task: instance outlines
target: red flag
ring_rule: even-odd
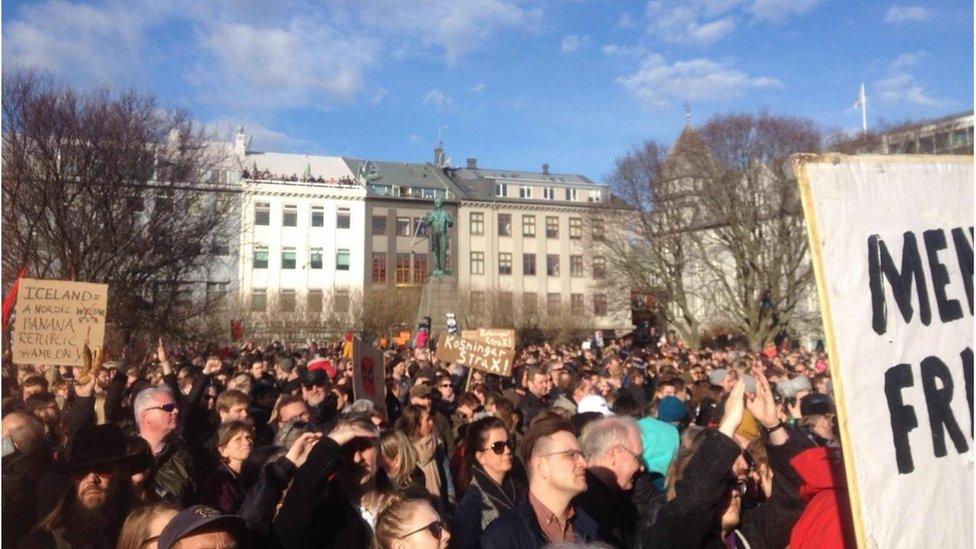
[[[16,297],[18,292],[20,279],[23,278],[27,271],[28,266],[24,266],[18,275],[18,276],[2,304],[2,328],[6,330],[16,302]]]

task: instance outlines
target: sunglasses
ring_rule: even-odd
[[[441,388],[449,388],[453,386],[450,384],[442,384],[438,386]]]
[[[734,479],[730,479],[729,483],[731,491],[737,492],[740,496],[744,496],[748,490],[748,487],[746,481],[741,479],[736,478]]]
[[[435,539],[440,540],[443,532],[447,529],[441,521],[437,520],[430,523],[430,524],[399,537],[399,539],[404,539],[412,535],[423,531],[428,530]]]
[[[511,451],[515,450],[514,449],[511,440],[507,440],[503,441],[497,441],[493,443],[488,447],[481,451],[485,451],[490,450],[497,455],[503,455],[506,447]]]
[[[171,413],[176,410],[177,406],[175,403],[168,403],[163,405],[148,408],[144,411],[149,411],[158,409],[163,411],[167,413]]]
[[[92,473],[102,476],[107,476],[113,474],[117,469],[111,464],[96,464],[91,466],[78,468],[70,472],[72,476],[77,479],[82,479]]]

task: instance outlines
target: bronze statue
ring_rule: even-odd
[[[434,208],[426,214],[427,233],[429,240],[429,247],[433,263],[432,276],[442,276],[450,273],[445,267],[451,228],[454,222],[452,216],[443,207],[443,200],[435,197]]]

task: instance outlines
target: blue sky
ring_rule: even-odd
[[[792,0],[589,1],[581,0],[401,0],[265,1],[120,0],[86,1],[3,2],[3,71],[22,65],[39,66],[82,88],[105,85],[154,93],[163,108],[181,108],[228,135],[233,127],[244,124],[258,150],[358,156],[385,160],[428,161],[439,130],[455,166],[474,156],[481,166],[533,170],[547,161],[555,172],[580,173],[600,182],[613,167],[614,159],[648,138],[670,144],[684,125],[684,103],[690,104],[693,122],[702,122],[715,113],[760,110],[809,117],[827,129],[856,130],[861,121],[853,106],[861,80],[867,84],[869,123],[927,118],[973,109],[973,3],[967,2]]]

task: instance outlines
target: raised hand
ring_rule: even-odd
[[[341,424],[329,433],[328,437],[336,442],[341,447],[353,439],[361,437],[366,438],[375,438],[379,435],[375,429],[367,429],[355,425]]]
[[[724,414],[719,425],[719,431],[731,438],[741,423],[744,415],[744,398],[745,380],[744,375],[740,375],[737,381],[726,400],[725,405]]]
[[[295,440],[291,447],[286,454],[285,457],[297,467],[301,467],[307,459],[309,454],[314,446],[322,437],[322,433],[313,432],[309,432],[303,434]]]
[[[762,370],[758,365],[754,365],[752,369],[752,374],[756,381],[756,391],[752,398],[748,399],[746,405],[752,414],[764,427],[769,428],[776,426],[779,422],[778,414],[774,397],[768,381]]]

